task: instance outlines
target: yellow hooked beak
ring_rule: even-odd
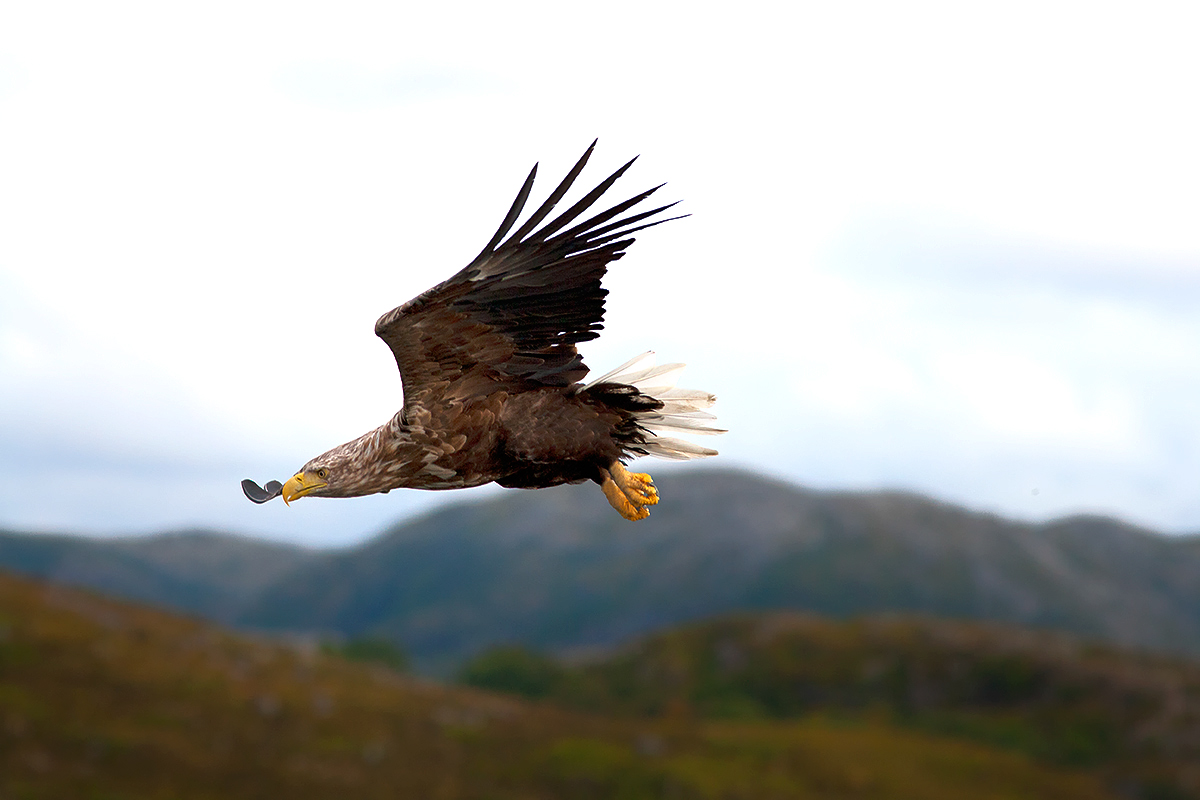
[[[314,491],[325,487],[328,483],[312,472],[302,472],[296,474],[283,485],[281,493],[286,504],[290,504],[292,500],[302,497]]]

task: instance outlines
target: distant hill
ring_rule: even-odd
[[[1074,517],[1043,525],[1021,523],[904,493],[817,492],[738,471],[668,470],[657,479],[663,499],[647,521],[631,524],[616,515],[593,485],[506,494],[492,500],[453,506],[401,524],[363,545],[339,551],[312,551],[209,533],[186,533],[113,542],[11,534],[0,536],[0,566],[189,611],[252,629],[386,637],[404,646],[421,669],[445,671],[490,644],[510,641],[556,650],[611,646],[647,631],[737,610],[797,609],[837,617],[895,611],[1058,629],[1123,645],[1200,654],[1200,536],[1164,536],[1102,517]]]
[[[723,722],[680,718],[638,719],[586,715],[461,688],[444,687],[294,647],[235,636],[213,626],[71,589],[52,587],[0,574],[0,798],[195,798],[442,798],[446,800],[528,800],[668,797],[689,800],[719,797],[731,800],[871,797],[880,800],[1004,800],[1100,800],[1149,795],[1160,787],[1131,776],[1117,793],[1104,783],[1104,772],[1053,767],[1017,752],[869,720],[830,720]]]
[[[240,624],[277,630],[324,630],[395,637],[424,664],[450,663],[495,642],[518,642],[556,649],[611,645],[646,631],[735,610],[799,609],[840,617],[890,610],[1054,628],[1126,645],[1200,653],[1200,537],[1167,537],[1100,517],[1076,517],[1044,525],[1024,524],[907,494],[817,492],[735,471],[676,471],[658,478],[663,501],[646,521],[632,525],[615,515],[592,485],[510,494],[489,502],[453,507],[396,527],[363,546],[302,563],[259,595],[238,619]]]
[[[64,584],[89,587],[114,595],[200,615],[230,623],[251,599],[290,570],[315,556],[313,550],[218,532],[194,530],[148,536],[107,539],[0,531],[0,567]]]

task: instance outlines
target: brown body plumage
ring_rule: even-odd
[[[527,201],[537,171],[535,165],[496,234],[475,259],[455,276],[378,319],[374,330],[391,348],[402,376],[405,407],[384,425],[311,460],[277,492],[288,501],[301,496],[352,497],[403,488],[454,489],[496,482],[506,487],[539,488],[594,479],[611,502],[628,519],[643,519],[658,498],[649,477],[625,472],[621,462],[638,455],[686,458],[714,455],[715,451],[658,435],[665,431],[716,433],[702,420],[712,418],[701,411],[715,399],[707,393],[674,389],[671,377],[682,365],[654,368],[639,358],[590,385],[580,383],[588,371],[575,345],[599,335],[606,292],[600,285],[608,264],[622,256],[634,232],[669,220],[658,218],[668,205],[613,221],[651,195],[658,186],[572,226],[631,165],[632,160],[554,220],[543,223],[582,170],[592,151],[590,147],[551,196],[509,236]]]

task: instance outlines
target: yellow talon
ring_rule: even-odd
[[[650,475],[645,473],[626,473],[627,482],[625,487],[626,493],[633,492],[641,499],[644,505],[653,505],[658,503],[658,494]]]
[[[628,472],[619,462],[615,462],[604,473],[601,487],[610,504],[625,518],[632,521],[644,519],[650,515],[647,506],[656,505],[659,500],[658,493],[649,474]]]

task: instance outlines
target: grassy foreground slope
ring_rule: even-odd
[[[0,798],[219,798],[308,797],[519,798],[891,798],[1111,798],[1091,774],[1041,766],[1022,755],[875,723],[699,721],[686,714],[644,719],[589,716],[459,688],[443,687],[321,655],[316,650],[242,638],[195,620],[0,574]]]

